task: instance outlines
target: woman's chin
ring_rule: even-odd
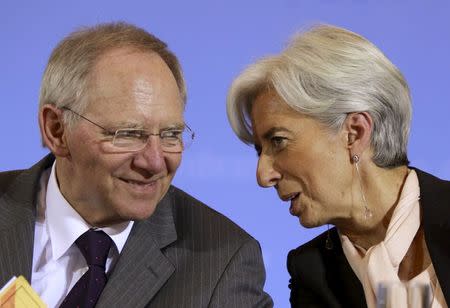
[[[303,215],[299,217],[299,221],[302,226],[309,229],[310,228],[314,228],[322,225],[324,224],[320,222],[312,217],[308,217],[307,215]]]

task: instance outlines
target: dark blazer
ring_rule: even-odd
[[[260,247],[257,241],[228,219],[177,188],[172,186],[151,217],[144,221],[135,222],[117,263],[98,302],[96,307],[273,307],[272,299],[263,291],[265,276]],[[4,172],[0,174],[0,286],[4,285],[13,275],[22,275],[31,281],[36,199],[41,172],[50,166],[55,158],[48,156],[29,170]]]
[[[362,285],[350,266],[343,252],[337,230],[334,228],[330,230],[330,238],[332,242],[332,249],[326,249],[325,244],[327,237],[326,231],[314,239],[292,251],[288,255],[287,266],[291,277],[289,287],[291,289],[290,300],[292,307],[367,307]],[[450,230],[450,182],[439,179],[415,168],[418,177],[421,194],[420,204],[423,217],[423,225],[425,233],[425,239],[435,271],[447,303],[450,303],[450,246],[449,242]]]

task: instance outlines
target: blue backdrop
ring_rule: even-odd
[[[37,121],[37,110],[40,79],[50,52],[58,41],[78,26],[113,20],[124,20],[145,28],[166,41],[182,62],[188,85],[188,103],[186,116],[197,137],[195,143],[184,155],[183,161],[174,183],[234,220],[261,242],[267,271],[266,289],[273,297],[277,307],[288,307],[288,275],[284,265],[287,251],[317,235],[323,228],[307,230],[299,226],[297,219],[289,215],[287,203],[282,203],[274,191],[258,188],[255,179],[256,156],[253,149],[241,144],[228,126],[225,110],[225,97],[231,81],[247,64],[262,56],[280,51],[295,31],[311,23],[322,22],[343,26],[365,36],[381,48],[406,76],[412,91],[414,111],[409,149],[411,164],[444,178],[450,178],[449,138],[450,92],[450,2],[445,0],[414,1],[402,0],[288,0],[268,1],[256,0],[176,1],[170,0],[140,1],[82,0],[67,2],[63,1],[1,0],[0,5],[0,91],[1,95],[0,124],[0,170],[29,167],[47,152],[40,145]]]

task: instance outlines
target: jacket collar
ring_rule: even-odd
[[[0,252],[0,285],[4,285],[12,276],[16,276],[23,275],[29,281],[31,281],[32,260],[34,237],[34,228],[36,213],[36,200],[39,189],[38,185],[40,177],[43,171],[51,166],[54,160],[53,155],[49,155],[28,170],[13,172],[10,176],[14,177],[7,188],[4,189],[4,193],[0,197],[0,243],[2,243],[2,248]]]
[[[113,306],[122,307],[145,307],[151,300],[170,277],[175,270],[175,266],[171,262],[164,253],[164,248],[177,240],[177,234],[174,219],[173,208],[175,200],[174,195],[175,188],[171,186],[168,192],[158,205],[156,211],[147,220],[134,222],[135,223],[119,259],[98,302],[96,307],[109,307]]]
[[[144,307],[164,284],[174,271],[175,267],[163,253],[164,248],[172,243],[177,239],[177,235],[173,210],[175,199],[174,195],[176,188],[171,186],[165,196],[160,202],[152,216],[142,221],[136,221],[126,243],[126,244],[96,307],[125,306]],[[0,242],[5,249],[0,249],[0,285],[4,285],[12,276],[24,275],[27,280],[31,282],[32,259],[34,240],[34,228],[36,216],[36,204],[39,180],[43,171],[51,166],[55,158],[50,154],[29,169],[10,173],[13,178],[0,196]]]
[[[421,195],[420,203],[422,208],[423,222],[426,244],[432,260],[434,268],[447,303],[450,303],[450,257],[448,239],[450,232],[450,182],[442,180],[432,175],[415,168],[414,168],[418,176]]]

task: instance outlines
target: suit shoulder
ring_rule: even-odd
[[[30,168],[28,169],[23,169],[0,172],[0,195],[4,194],[8,189],[11,185],[15,185],[19,184],[21,185],[25,184],[34,186],[34,184],[38,182],[41,175],[43,171],[51,167],[54,161],[54,157],[51,153],[42,159]]]
[[[24,170],[10,170],[12,171],[8,171],[0,172],[0,195],[2,195],[14,181],[23,171]]]
[[[423,208],[424,214],[423,212],[426,230],[428,224],[433,224],[432,228],[439,226],[449,226],[450,222],[448,217],[450,202],[450,182],[436,177],[418,169],[415,169],[418,177],[420,190],[420,202]]]
[[[322,233],[313,239],[290,251],[287,258],[287,268],[291,275],[300,275],[307,279],[312,278],[312,276],[325,275],[326,262],[329,261],[330,253],[335,253],[335,250],[339,248],[338,237],[336,229],[334,228],[329,230],[334,249],[329,251],[325,248],[328,235],[328,230]]]
[[[240,239],[241,241],[245,241],[249,239],[254,239],[247,232],[230,219],[182,190],[174,186],[171,186],[170,191],[174,200],[175,208],[174,215],[178,225],[193,230],[202,231],[206,235],[212,232],[220,232],[230,238]]]
[[[437,197],[439,197],[439,201],[446,200],[450,199],[450,181],[442,179],[421,170],[413,167],[417,175],[419,181],[419,185],[421,193],[421,197],[428,198],[432,200]]]
[[[311,240],[290,251],[288,255],[288,259],[290,258],[299,257],[303,258],[316,253],[320,253],[325,244],[326,240],[328,236],[328,231],[325,231]],[[332,232],[332,230],[329,231]]]

